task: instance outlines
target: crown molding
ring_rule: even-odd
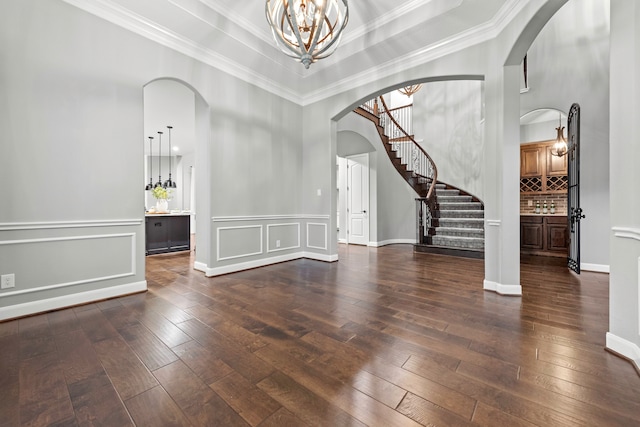
[[[491,39],[496,37],[526,5],[529,0],[508,0],[491,20],[458,34],[405,55],[388,61],[372,69],[357,73],[331,84],[307,93],[301,93],[210,49],[205,48],[165,27],[137,14],[110,0],[61,0],[67,3],[180,53],[202,62],[210,66],[297,104],[304,106],[320,101],[355,87],[367,85],[379,79],[388,77],[400,71],[409,69],[424,63]],[[373,21],[357,30],[348,40],[352,41],[372,30],[366,30],[367,25],[378,28],[425,5],[424,0],[411,0],[389,15]],[[194,0],[225,16],[230,16],[242,25],[251,25],[249,21],[212,0]],[[313,77],[313,73],[295,73],[301,76],[302,81]],[[239,42],[255,51],[257,50],[244,40],[234,37]],[[172,4],[194,15],[175,0],[170,0]],[[215,28],[213,24],[199,17],[200,20]]]
[[[312,92],[302,98],[302,105],[305,106],[322,100],[358,86],[365,86],[381,78],[389,77],[398,72],[398,64],[402,64],[402,70],[406,70],[447,55],[451,54],[492,39],[498,36],[518,13],[526,6],[527,0],[511,0],[504,4],[492,20],[450,37],[439,41],[423,48],[400,57],[395,58],[384,63],[377,67],[358,74],[353,75]]]
[[[112,2],[104,0],[61,0],[67,3],[96,16],[146,38],[213,67],[297,104],[301,104],[301,98],[299,94],[269,78],[209,49],[204,49],[193,42],[164,27],[159,25]]]

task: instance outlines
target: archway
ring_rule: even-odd
[[[155,167],[168,168],[163,170],[154,170],[154,174],[166,179],[171,165],[172,178],[177,183],[176,188],[172,190],[172,199],[169,203],[169,211],[174,214],[190,215],[190,228],[193,235],[191,250],[195,251],[195,264],[201,263],[206,264],[210,245],[210,200],[209,164],[208,159],[210,135],[209,116],[209,107],[197,90],[183,80],[167,77],[153,80],[143,86],[144,110],[144,122],[145,142],[149,136],[158,137],[157,131],[165,132],[162,150],[159,157],[152,163],[145,159],[145,183],[149,182],[150,170]],[[145,158],[150,159],[161,148],[153,143],[149,154],[149,144],[145,143]],[[166,126],[172,126],[172,152],[169,151]],[[152,202],[151,195],[145,194],[145,204],[148,208]]]

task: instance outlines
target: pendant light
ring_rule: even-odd
[[[159,178],[157,182],[155,183],[154,187],[162,187],[161,170],[161,156],[162,152],[161,147],[161,139],[163,132],[159,131],[158,130],[159,140],[159,153],[158,157],[159,171]]]
[[[150,179],[149,184],[146,185],[145,190],[146,191],[152,190],[154,186],[153,187],[152,177],[153,173],[152,168],[152,140],[155,139],[151,136],[148,137],[149,141],[149,155]]]
[[[172,166],[172,157],[171,136],[171,132],[172,126],[167,126],[168,130],[169,142],[169,178],[168,180],[164,182],[163,187],[166,188],[177,188],[177,187],[176,183],[172,180],[172,172],[171,174]]]
[[[568,153],[568,147],[567,142],[564,136],[563,131],[565,129],[562,125],[561,120],[561,116],[559,113],[559,126],[556,128],[557,134],[556,140],[551,151],[552,156],[562,157]]]

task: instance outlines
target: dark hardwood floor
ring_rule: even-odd
[[[413,253],[410,244],[373,248],[340,245],[339,263],[299,260],[210,279],[191,269],[190,253],[160,255],[146,258],[149,292],[6,322],[0,324],[0,426],[127,426],[250,426],[413,426],[625,426],[640,425],[640,379],[631,364],[603,350],[608,324],[608,275],[584,272],[579,278],[560,265],[522,264],[523,297],[505,297],[482,291],[483,260]]]

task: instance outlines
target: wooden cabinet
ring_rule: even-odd
[[[567,256],[568,244],[568,231],[567,218],[563,216],[553,216],[533,215],[531,216],[521,216],[520,227],[520,232],[521,252],[531,254],[563,257]]]
[[[150,255],[163,253],[190,250],[190,215],[150,215],[146,217],[146,255]]]
[[[543,242],[543,217],[521,217],[520,238],[521,244],[521,248],[536,250],[543,250],[544,245]]]
[[[544,160],[543,156],[541,155],[542,147],[536,145],[532,146],[521,146],[521,177],[541,177],[544,173],[540,159]]]
[[[560,157],[554,156],[550,153],[553,147],[554,141],[549,141],[540,143],[522,144],[520,150],[521,171],[520,178],[520,191],[524,193],[531,193],[536,194],[540,193],[549,194],[566,192],[568,188],[567,171],[567,156]]]

